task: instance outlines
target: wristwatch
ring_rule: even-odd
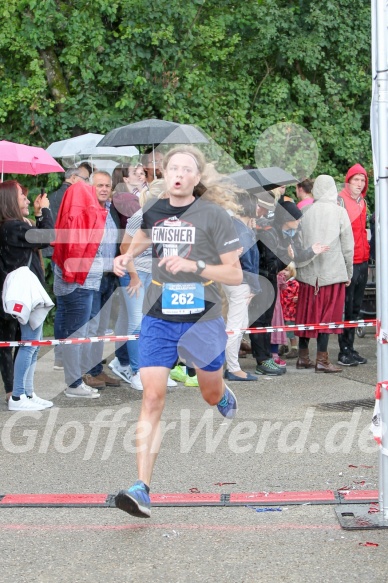
[[[202,260],[198,260],[196,263],[197,267],[197,269],[195,273],[198,275],[200,275],[206,267],[206,263]]]

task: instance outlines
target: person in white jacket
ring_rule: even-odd
[[[16,181],[7,181],[0,184],[0,288],[2,292],[7,275],[20,267],[28,267],[44,286],[44,274],[38,250],[49,245],[54,233],[54,225],[50,210],[47,194],[42,194],[37,197],[34,203],[34,209],[36,221],[36,227],[26,218],[29,214],[29,201],[26,194],[26,190]],[[34,373],[37,361],[38,347],[34,346],[21,346],[14,363],[14,377],[12,394],[8,401],[8,410],[13,411],[33,411],[45,409],[51,407],[53,403],[37,396],[34,390]],[[34,328],[35,324],[28,321],[20,324],[22,340],[41,340],[43,325],[43,318],[40,323]],[[16,301],[12,307],[12,313],[17,314],[23,312],[23,304]]]

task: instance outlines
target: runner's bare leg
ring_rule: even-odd
[[[152,474],[155,463],[160,447],[160,420],[164,407],[167,388],[167,382],[169,369],[164,367],[145,367],[140,369],[140,374],[143,387],[143,396],[141,410],[138,422],[138,427],[136,433],[137,462],[138,474],[138,478],[149,486],[151,481]]]
[[[197,376],[199,385],[203,399],[210,405],[214,406],[218,404],[222,398],[225,391],[225,383],[223,379],[223,367],[216,371],[205,371],[200,369],[196,369]]]

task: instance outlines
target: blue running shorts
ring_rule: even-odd
[[[225,328],[225,323],[222,317],[215,319],[190,323],[173,322],[145,315],[142,320],[139,342],[139,368],[159,366],[169,368],[173,367],[178,357],[185,361],[186,365],[193,368],[197,368],[207,371],[217,371],[223,366],[225,359],[225,350],[227,339]]]

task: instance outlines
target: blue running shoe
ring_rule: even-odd
[[[138,480],[127,490],[121,490],[115,497],[115,506],[133,516],[143,518],[149,518],[151,515],[151,506],[149,494],[149,490],[143,482]]]
[[[225,391],[223,397],[217,405],[219,411],[225,418],[231,419],[235,417],[237,413],[237,400],[232,390],[225,385]]]

